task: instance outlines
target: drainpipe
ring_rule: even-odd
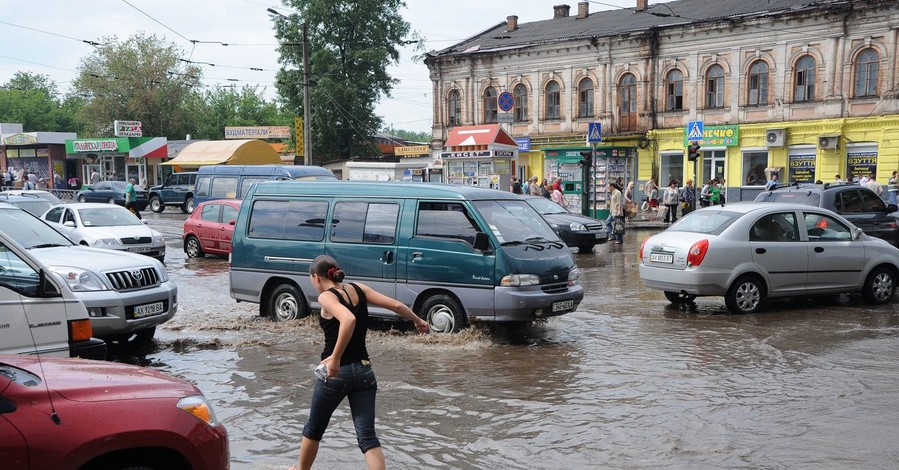
[[[650,70],[649,89],[651,125],[652,129],[657,129],[658,127],[657,90],[658,81],[659,51],[660,47],[659,32],[658,28],[650,28],[651,34],[649,38],[650,52]]]

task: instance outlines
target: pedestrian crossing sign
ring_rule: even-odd
[[[704,131],[703,126],[703,121],[689,121],[687,128],[687,141],[699,141],[703,140]]]
[[[602,139],[601,128],[601,122],[591,122],[588,129],[587,144],[600,143]]]

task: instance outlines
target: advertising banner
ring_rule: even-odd
[[[877,165],[877,152],[873,151],[863,151],[859,152],[847,152],[847,177],[852,179],[850,181],[855,182],[859,181],[862,177],[872,173],[876,173]]]
[[[816,155],[813,153],[809,154],[793,154],[789,155],[789,172],[788,181],[799,183],[814,183],[815,179],[815,171]]]

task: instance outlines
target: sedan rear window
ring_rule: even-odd
[[[820,207],[820,194],[816,193],[802,192],[785,192],[765,192],[760,194],[755,200],[757,202],[774,202],[793,203]]]
[[[682,218],[668,229],[668,231],[678,231],[717,235],[724,231],[727,227],[743,215],[741,213],[725,211],[709,211],[703,210],[691,214],[687,217]]]

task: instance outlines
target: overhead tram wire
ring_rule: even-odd
[[[3,24],[32,31],[50,35],[72,40],[90,45],[96,47],[101,45],[101,43],[94,41],[82,39],[77,38],[53,32],[30,27],[16,24],[0,20],[0,24]]]

